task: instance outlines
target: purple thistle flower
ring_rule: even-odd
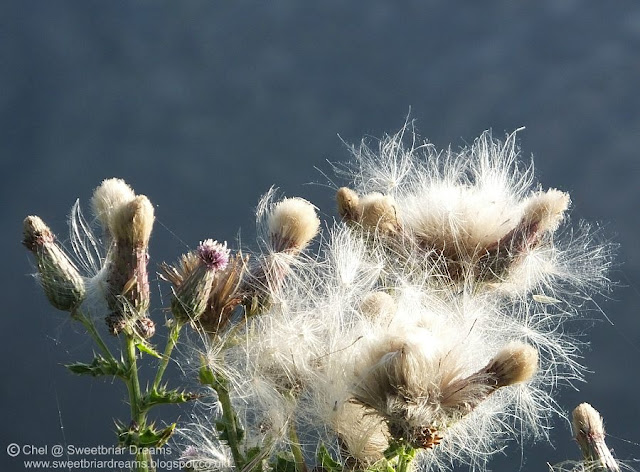
[[[227,247],[226,243],[219,243],[211,239],[201,242],[197,249],[198,256],[209,270],[221,270],[225,269],[229,261],[230,251]]]

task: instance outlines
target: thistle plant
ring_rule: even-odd
[[[480,470],[509,437],[546,437],[552,420],[563,412],[554,399],[560,386],[583,379],[578,340],[571,329],[597,291],[608,289],[609,248],[597,242],[588,224],[568,225],[569,197],[566,192],[541,187],[534,179],[533,166],[521,164],[514,132],[502,142],[485,133],[461,151],[439,151],[429,143],[405,142],[406,127],[397,134],[382,138],[375,149],[366,142],[352,148],[353,162],[334,168],[346,185],[336,190],[337,218],[322,225],[313,204],[301,198],[277,198],[272,188],[257,206],[259,250],[240,252],[208,238],[173,264],[161,264],[161,277],[171,285],[169,333],[161,355],[153,344],[154,322],[149,316],[148,249],[154,207],[119,179],[107,179],[93,192],[92,209],[102,228],[102,239],[93,236],[76,203],[72,217],[72,239],[76,257],[94,272],[84,274],[56,243],[52,233],[37,216],[25,219],[25,245],[34,253],[44,292],[55,307],[70,312],[96,341],[99,352],[92,362],[69,365],[73,373],[122,378],[128,388],[131,418],[119,423],[118,442],[140,446],[160,446],[176,433],[188,470],[289,471],[381,471],[442,470],[461,465]],[[186,388],[170,389],[163,381],[164,371],[181,341],[200,366]],[[193,422],[158,429],[146,419],[148,411],[158,403],[194,403]],[[598,449],[603,456],[606,445],[581,440],[596,424],[573,414],[582,451]],[[156,375],[143,392],[137,362],[156,363]],[[107,333],[121,341],[118,357],[102,338]],[[147,463],[138,470],[151,470],[151,457],[139,457]],[[185,329],[197,335],[180,338]]]

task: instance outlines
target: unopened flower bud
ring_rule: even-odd
[[[105,231],[110,231],[110,224],[113,214],[119,210],[123,206],[132,201],[135,197],[135,193],[131,188],[123,179],[111,178],[103,181],[94,191],[91,201],[94,213],[99,220],[102,226]]]
[[[199,318],[207,308],[214,278],[217,271],[226,269],[229,259],[229,251],[225,245],[209,239],[201,243],[195,252],[197,258],[195,264],[190,264],[187,271],[175,288],[175,296],[171,303],[173,315],[181,322],[193,321]]]
[[[530,380],[536,372],[538,367],[538,353],[535,348],[526,344],[519,342],[512,342],[506,346],[496,355],[485,369],[485,372],[490,375],[492,380],[495,381],[495,388],[499,388]]]
[[[148,317],[142,317],[136,321],[135,328],[139,335],[144,339],[150,339],[155,333],[155,323]]]
[[[38,216],[28,216],[24,221],[24,239],[23,244],[35,255],[41,283],[47,297],[52,305],[58,309],[66,311],[71,311],[85,299],[85,283],[75,266],[63,251],[55,242],[55,237],[47,225]]]
[[[587,470],[593,470],[599,472],[619,472],[620,468],[617,462],[613,457],[605,442],[605,434],[602,417],[589,403],[583,403],[574,409],[572,416],[572,421],[575,438],[578,443],[587,466]]]
[[[315,207],[309,202],[301,198],[286,198],[275,204],[268,218],[268,227],[271,244],[275,252],[291,252],[296,253],[302,251],[317,234],[320,226],[320,221],[317,216]]]

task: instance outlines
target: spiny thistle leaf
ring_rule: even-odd
[[[136,342],[136,347],[139,351],[153,356],[159,359],[162,359],[162,355],[157,352],[153,348],[149,343],[144,340],[140,339],[139,338]]]
[[[115,376],[125,378],[127,374],[127,370],[123,363],[113,360],[108,360],[98,354],[90,364],[80,362],[64,365],[73,373],[80,375],[89,375],[94,377],[101,376]]]
[[[145,406],[148,407],[159,404],[179,404],[194,400],[198,398],[198,394],[177,389],[171,390],[165,390],[167,389],[162,387],[157,390],[153,390],[149,392],[143,397],[142,401]]]
[[[176,423],[173,423],[167,427],[160,430],[157,430],[153,424],[145,427],[140,430],[134,427],[124,427],[121,425],[118,430],[118,434],[119,444],[125,446],[135,445],[138,447],[152,448],[153,447],[161,447],[166,444],[176,428]]]

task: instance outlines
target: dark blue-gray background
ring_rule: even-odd
[[[527,129],[519,134],[525,158],[534,153],[538,176],[545,187],[558,187],[572,193],[572,219],[602,222],[605,236],[621,244],[612,277],[621,283],[609,300],[598,300],[615,325],[597,321],[590,333],[591,346],[583,361],[593,371],[577,393],[566,388],[557,400],[567,409],[588,400],[603,413],[610,435],[609,443],[621,460],[639,458],[640,267],[638,205],[640,193],[640,3],[636,1],[594,2],[568,0],[522,1],[336,1],[137,1],[23,1],[0,3],[0,153],[2,161],[2,229],[4,306],[1,325],[0,400],[2,407],[0,470],[23,470],[19,460],[8,458],[3,450],[9,442],[36,444],[68,443],[87,446],[112,443],[112,418],[129,415],[121,384],[71,376],[61,365],[72,360],[89,360],[92,346],[65,315],[51,309],[29,275],[33,267],[20,243],[22,218],[37,213],[64,236],[68,210],[77,197],[86,202],[102,178],[120,176],[154,201],[158,221],[151,246],[152,264],[173,259],[205,237],[234,241],[241,227],[243,243],[250,245],[254,232],[252,210],[261,194],[272,185],[314,201],[328,219],[334,216],[333,189],[304,183],[327,181],[313,166],[329,171],[325,160],[340,161],[349,157],[337,134],[349,143],[399,129],[410,109],[421,134],[439,146],[469,142],[488,127],[498,136],[524,125]],[[523,460],[515,443],[494,464],[494,470],[545,470],[545,464],[579,456],[566,424],[559,422],[551,434],[556,450],[546,444],[526,448]],[[163,319],[159,303],[153,316]]]

